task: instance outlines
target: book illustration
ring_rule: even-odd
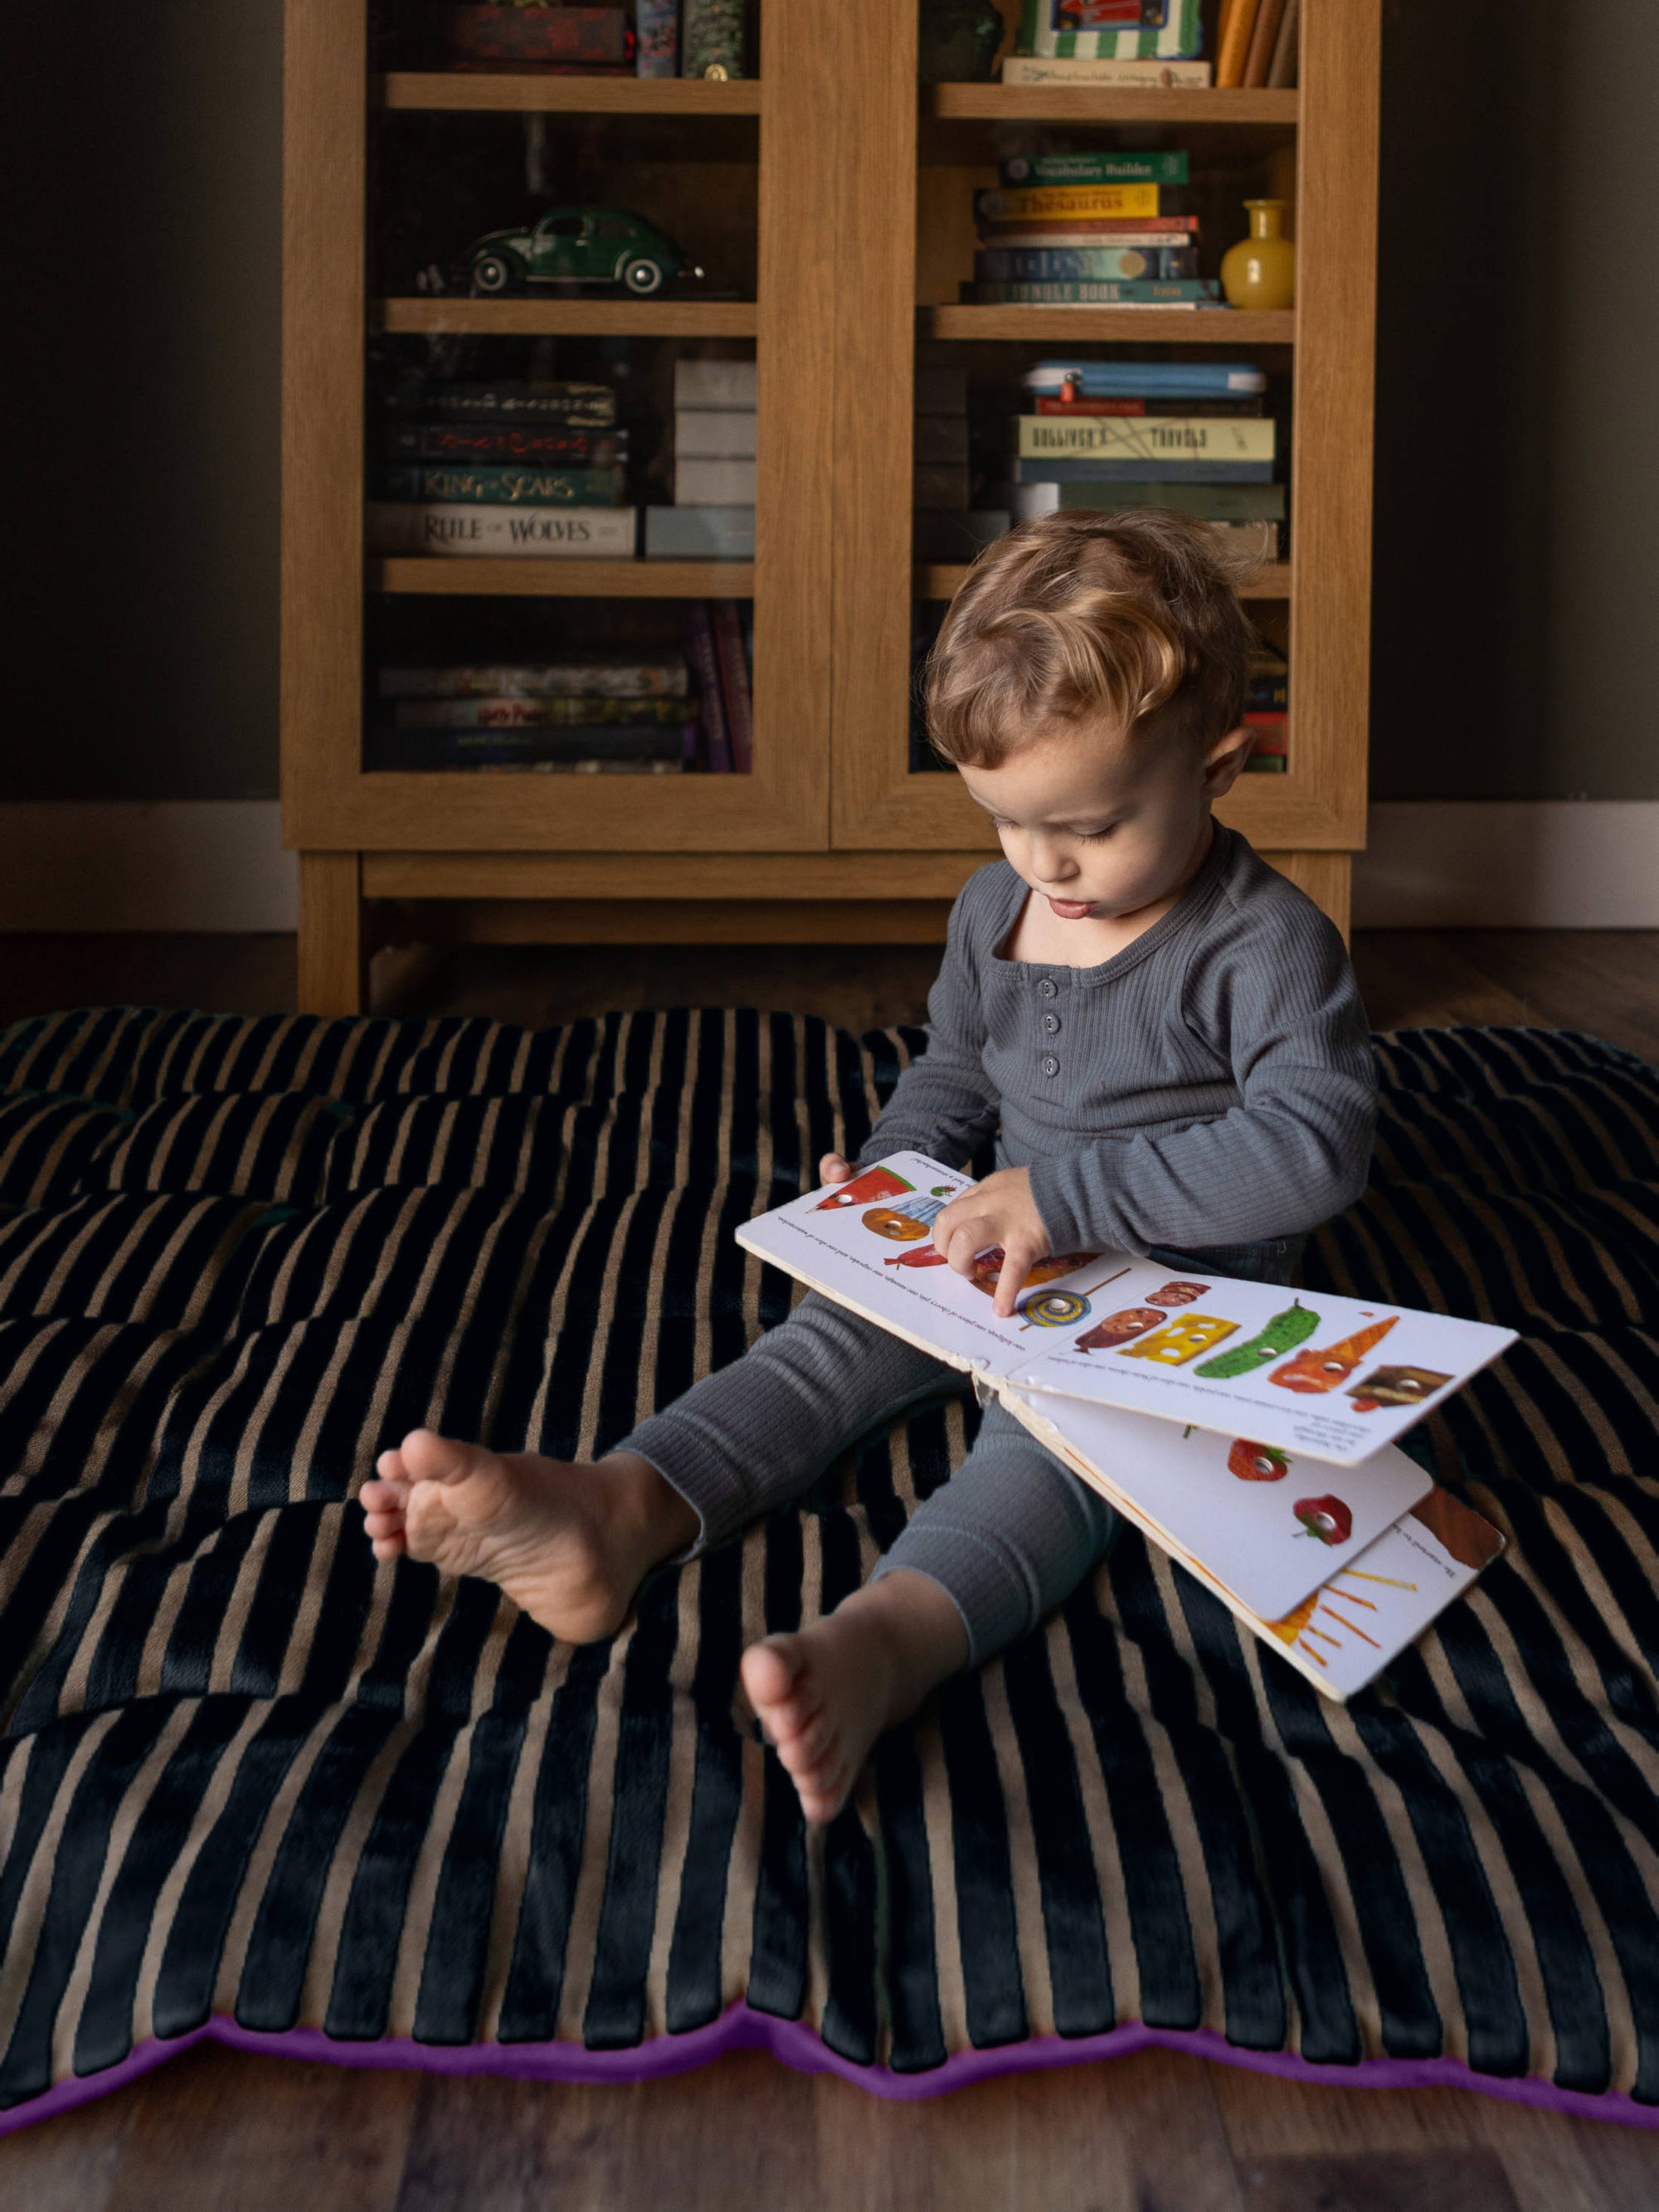
[[[1504,1549],[1504,1540],[1494,1528],[1451,1492],[1436,1486],[1412,1508],[1412,1516],[1458,1564],[1478,1573]]]
[[[836,1186],[817,1203],[814,1211],[823,1212],[866,1205],[874,1200],[903,1195],[914,1188],[884,1166],[878,1165],[866,1170],[848,1182]]]
[[[977,1279],[939,1262],[932,1234],[939,1212],[972,1179],[917,1152],[900,1152],[884,1160],[874,1188],[862,1181],[803,1195],[737,1232],[744,1246],[946,1362],[978,1372],[988,1383],[1063,1405],[1067,1430],[1089,1406],[1113,1407],[1194,1428],[1212,1439],[1219,1479],[1234,1498],[1274,1498],[1273,1483],[1249,1484],[1226,1470],[1226,1452],[1238,1437],[1294,1457],[1347,1468],[1374,1455],[1508,1346],[1510,1332],[1441,1315],[1375,1308],[1330,1291],[1307,1299],[1277,1284],[1171,1275],[1169,1265],[1124,1251],[1054,1255],[1011,1316],[998,1316],[986,1293],[1002,1255],[981,1255]],[[1425,1377],[1425,1395],[1387,1389],[1359,1413],[1347,1386],[1370,1383],[1385,1334],[1389,1361]],[[1196,1370],[1266,1336],[1271,1348],[1265,1365],[1252,1353],[1247,1372],[1215,1376]],[[1092,1310],[1067,1322],[1068,1306],[1048,1302],[1088,1298]],[[1282,1504],[1273,1516],[1279,1546],[1286,1523]],[[1304,1480],[1297,1494],[1325,1486]]]
[[[1252,1339],[1205,1363],[1195,1373],[1205,1379],[1230,1379],[1249,1374],[1285,1352],[1291,1351],[1314,1332],[1319,1322],[1319,1314],[1302,1306],[1297,1299],[1291,1306],[1272,1317],[1266,1328]]]
[[[1321,1395],[1335,1389],[1352,1375],[1365,1357],[1395,1326],[1396,1316],[1374,1322],[1328,1347],[1308,1347],[1268,1378],[1274,1385],[1304,1395]]]
[[[1302,1533],[1331,1547],[1347,1542],[1352,1533],[1353,1519],[1351,1509],[1340,1497],[1331,1494],[1297,1500],[1292,1509],[1295,1518],[1302,1524]]]
[[[1249,1482],[1278,1482],[1287,1475],[1291,1462],[1288,1455],[1282,1451],[1245,1439],[1236,1439],[1230,1448],[1227,1462],[1229,1471],[1238,1480]]]
[[[1382,1406],[1413,1406],[1419,1404],[1451,1379],[1445,1371],[1405,1366],[1384,1366],[1377,1369],[1346,1392],[1357,1413],[1372,1413]]]
[[[1160,1307],[1149,1305],[1123,1310],[1105,1318],[1076,1341],[1076,1350],[1085,1352],[1100,1349],[1111,1350],[1127,1343],[1129,1340],[1164,1323],[1169,1316]]]
[[[1146,1359],[1168,1366],[1182,1365],[1236,1331],[1238,1323],[1220,1317],[1193,1313],[1170,1322],[1154,1336],[1146,1337],[1121,1350],[1119,1357]]]
[[[1073,1326],[1091,1314],[1092,1296],[1128,1271],[1126,1267],[1090,1285],[1086,1291],[1047,1291],[1024,1303],[1017,1309],[1024,1327],[1057,1328]],[[1064,1255],[1069,1261],[1093,1261],[1095,1255]],[[1028,1285],[1036,1279],[1035,1273],[1026,1279]]]
[[[1024,1277],[1020,1289],[1024,1291],[1054,1281],[1090,1264],[1098,1256],[1092,1253],[1069,1253],[1050,1255],[1036,1262]],[[977,1255],[968,1278],[974,1286],[990,1297],[996,1293],[1006,1256],[1002,1247],[994,1246]],[[1067,1304],[1080,1297],[1081,1310],[1087,1312],[1087,1300],[1074,1293]],[[1017,1313],[1024,1316],[1028,1308],[1017,1308]],[[1040,1325],[1065,1325],[1061,1322]]]

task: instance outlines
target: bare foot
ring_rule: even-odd
[[[742,1682],[758,1717],[794,1783],[807,1820],[824,1824],[841,1811],[878,1736],[915,1712],[932,1690],[967,1664],[968,1635],[956,1605],[940,1586],[924,1575],[900,1570],[853,1594],[830,1615],[799,1632],[771,1636],[747,1649],[741,1662]]]
[[[696,1540],[698,1516],[646,1461],[630,1454],[612,1454],[595,1463],[561,1462],[532,1454],[503,1455],[417,1429],[377,1461],[377,1479],[364,1484],[361,1496],[375,1558],[386,1562],[404,1553],[436,1565],[443,1574],[487,1578],[558,1639],[580,1644],[612,1636],[623,1623],[641,1583],[654,1565]]]

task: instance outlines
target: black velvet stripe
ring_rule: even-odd
[[[956,1936],[962,1968],[969,2039],[977,2049],[1022,2040],[1029,2029],[1026,2001],[1019,1960],[1007,1812],[981,1680],[960,1675],[939,1692],[938,1723],[951,1795],[952,1850],[956,1879]]]
[[[709,2023],[721,2010],[723,1940],[732,1852],[743,1796],[743,1744],[732,1715],[741,1645],[741,1548],[731,1544],[707,1556],[698,1570],[698,1652],[690,1692],[696,1759],[688,1838],[677,1874],[680,1890],[667,1967],[665,2012],[668,2032],[678,2034]]]
[[[791,2020],[799,2015],[805,1997],[808,1877],[804,1821],[793,1785],[769,1746],[763,1754],[762,1835],[757,1870],[747,2001],[755,2009]],[[765,1567],[764,1624],[768,1633],[789,1633],[800,1626],[803,1547],[800,1523],[793,1513],[772,1515],[764,1528]]]
[[[949,2054],[941,2014],[939,1947],[942,1938],[927,1842],[923,1778],[913,1735],[906,1731],[892,1731],[879,1741],[873,1757],[879,1825],[878,1851],[878,1926],[885,1950],[885,1993],[890,2041],[887,2061],[897,2074],[915,2074],[939,2066]]]
[[[823,1838],[823,1932],[828,1984],[821,2031],[830,2048],[853,2063],[867,2065],[875,2060],[878,2023],[876,1931],[877,1869],[874,1851],[854,1804],[848,1807],[829,1826]],[[828,1614],[859,1586],[860,1565],[857,1530],[849,1514],[833,1504],[818,1521],[823,1556],[819,1611]]]

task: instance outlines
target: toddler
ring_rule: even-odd
[[[1366,1023],[1340,937],[1314,904],[1211,816],[1249,756],[1242,716],[1250,636],[1222,539],[1176,514],[1062,514],[1019,526],[981,557],[951,603],[926,677],[930,737],[997,829],[1005,856],[973,876],[953,908],[923,1054],[903,1073],[858,1164],[912,1148],[960,1167],[994,1135],[997,1169],[938,1212],[933,1242],[957,1272],[1001,1245],[996,1310],[1009,1314],[1029,1269],[1045,1255],[1123,1248],[1187,1272],[1288,1281],[1304,1231],[1355,1198],[1365,1182],[1375,1100]],[[382,1457],[362,1498],[376,1557],[410,1553],[451,1574],[487,1577],[555,1635],[577,1643],[615,1633],[651,1570],[715,1546],[808,1486],[846,1441],[963,1378],[891,1335],[815,1293],[733,1364],[707,1377],[592,1465],[499,1453],[418,1431]],[[743,1685],[813,1822],[839,1811],[875,1739],[958,1669],[982,1662],[1063,1601],[1102,1557],[1113,1525],[1109,1508],[995,1404],[963,1465],[915,1512],[866,1585],[799,1633],[766,1637],[743,1655]],[[830,1186],[855,1171],[833,1154],[819,1168]]]

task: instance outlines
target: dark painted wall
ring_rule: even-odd
[[[1373,750],[1375,791],[1382,797],[1659,797],[1650,605],[1659,585],[1659,292],[1650,279],[1659,203],[1659,6],[1616,0],[1565,17],[1556,0],[1386,0]],[[0,350],[13,525],[5,593],[15,684],[0,764],[0,797],[209,798],[276,791],[281,0],[5,0],[0,15],[5,331]]]

